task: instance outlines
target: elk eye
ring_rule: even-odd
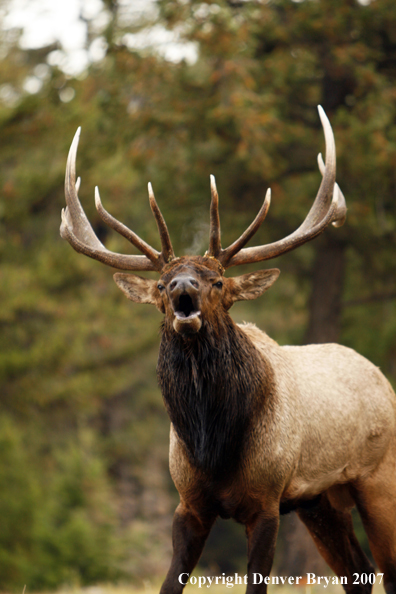
[[[223,282],[221,281],[219,281],[213,284],[215,285],[212,286],[219,288],[220,290],[223,286]]]
[[[157,287],[160,291],[163,291],[165,289],[164,285],[160,284],[158,284]]]

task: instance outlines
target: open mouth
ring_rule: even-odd
[[[186,320],[194,318],[200,315],[201,312],[197,309],[193,302],[193,299],[187,294],[183,294],[178,298],[177,309],[175,307],[175,315],[177,319],[182,320]]]

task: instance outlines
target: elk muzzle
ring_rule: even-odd
[[[197,333],[200,329],[202,324],[200,306],[200,302],[199,281],[191,275],[182,274],[175,277],[171,282],[169,286],[169,295],[174,314],[173,326],[176,332],[187,335]]]

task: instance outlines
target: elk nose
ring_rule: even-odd
[[[199,287],[199,283],[194,277],[185,275],[181,275],[174,278],[170,284],[170,291],[173,292],[178,291],[176,292],[181,292],[190,290],[197,291]]]

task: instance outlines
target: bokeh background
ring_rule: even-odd
[[[155,371],[161,316],[153,307],[129,303],[113,283],[111,270],[74,252],[59,236],[66,154],[77,127],[83,126],[77,165],[82,181],[80,197],[97,234],[110,250],[127,253],[134,248],[103,225],[94,208],[93,189],[98,184],[105,207],[157,248],[157,232],[147,201],[147,181],[151,181],[169,227],[176,253],[203,253],[208,246],[209,174],[215,174],[220,197],[224,245],[233,241],[254,218],[270,185],[274,199],[268,217],[254,241],[261,244],[279,239],[295,229],[309,211],[321,179],[315,158],[325,145],[316,106],[322,104],[334,128],[338,159],[337,178],[349,204],[347,223],[274,262],[283,272],[275,286],[262,299],[233,307],[234,320],[254,321],[282,345],[336,341],[356,349],[379,366],[396,386],[396,3],[392,0],[218,0],[201,2],[193,0],[80,0],[72,20],[61,14],[49,19],[48,1],[0,3],[0,331],[0,591],[56,589],[65,584],[87,585],[121,580],[133,583],[164,577],[170,558],[170,525],[177,498],[168,470],[168,421],[157,384]],[[292,514],[282,521],[274,570],[290,575],[311,571],[329,575],[301,526]],[[245,542],[243,528],[225,520],[217,525],[200,564],[211,572],[245,572]],[[365,547],[365,537],[356,517],[356,528]]]

